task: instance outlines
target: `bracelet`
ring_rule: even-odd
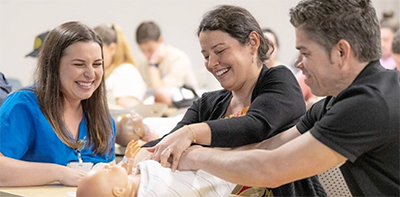
[[[196,143],[197,142],[196,139],[195,133],[193,129],[188,125],[184,125],[184,127],[188,128],[191,132],[193,137],[192,143]]]

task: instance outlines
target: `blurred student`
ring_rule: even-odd
[[[35,37],[34,46],[34,50],[26,55],[25,57],[32,57],[37,58],[39,53],[46,38],[49,32],[50,31],[46,31],[42,33]]]
[[[279,42],[279,41],[275,32],[268,28],[264,28],[263,30],[262,28],[263,33],[266,37],[272,44],[272,46],[274,47],[270,48],[270,51],[271,55],[267,61],[266,59],[266,65],[269,67],[274,67],[280,65],[284,65],[278,60]],[[272,54],[271,52],[272,50]]]
[[[174,98],[173,97],[179,94],[179,89],[185,85],[195,89],[197,88],[197,81],[194,74],[191,61],[187,54],[183,52],[183,51],[165,43],[158,25],[151,21],[144,22],[139,25],[136,31],[136,40],[140,49],[146,58],[139,62],[139,68],[145,81],[149,87],[155,90],[154,97],[155,95],[155,102],[165,103],[171,105]]]
[[[119,109],[130,108],[139,105],[144,98],[147,88],[145,83],[135,64],[130,48],[123,33],[121,28],[115,24],[103,24],[94,28],[94,30],[101,38],[103,42],[104,63],[105,71],[105,79],[107,91],[107,98],[111,109]]]
[[[395,35],[393,39],[392,46],[392,50],[393,54],[392,56],[396,63],[396,68],[400,73],[400,30],[398,30]]]
[[[382,66],[388,69],[395,69],[396,67],[396,63],[392,56],[392,44],[394,35],[399,28],[399,21],[398,19],[394,17],[394,12],[392,11],[387,11],[383,13],[383,17],[380,22],[381,40],[382,53],[382,57],[380,60],[380,64],[381,62]]]
[[[4,75],[4,74],[0,72],[0,107],[3,101],[8,95],[11,91],[11,87]]]

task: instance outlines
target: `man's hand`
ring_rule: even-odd
[[[183,171],[187,171],[191,170],[192,171],[196,171],[200,169],[195,165],[196,163],[196,158],[200,155],[198,154],[202,151],[203,147],[198,145],[193,145],[195,146],[192,146],[183,152],[182,157],[181,155],[180,161],[178,166],[178,170]]]
[[[152,65],[156,65],[160,63],[162,61],[166,54],[166,48],[165,44],[159,44],[158,48],[156,50],[152,55],[149,60],[149,64]]]

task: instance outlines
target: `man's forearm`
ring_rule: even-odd
[[[241,151],[228,151],[212,148],[197,148],[196,150],[192,150],[183,160],[189,159],[193,169],[201,169],[207,172],[230,182],[243,185],[258,186],[273,186],[268,181],[274,179],[266,179],[266,177],[274,178],[275,174],[268,174],[273,171],[274,167],[271,166],[270,171],[265,165],[265,160],[260,158],[264,158],[268,151],[261,150]]]
[[[164,86],[161,76],[159,68],[154,66],[149,66],[148,71],[149,73],[150,83],[153,89],[154,88],[159,88]]]
[[[298,131],[296,127],[295,126],[271,138],[258,143],[251,144],[239,147],[234,150],[246,150],[257,149],[272,150],[277,148],[284,144],[301,135]]]

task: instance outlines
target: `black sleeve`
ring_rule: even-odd
[[[380,95],[375,93],[375,90],[362,88],[353,88],[339,97],[338,97],[333,105],[320,120],[315,123],[314,127],[310,129],[311,134],[319,141],[341,154],[353,162],[361,155],[381,145],[392,139],[395,133],[391,133],[389,128],[390,124],[389,111],[387,102]]]
[[[311,107],[306,113],[304,116],[302,116],[300,120],[296,125],[297,130],[302,134],[310,130],[318,120],[320,120],[325,113],[326,110],[325,109],[328,102],[329,104],[332,98],[333,97],[329,97],[320,100],[313,105]]]
[[[252,102],[248,111],[245,116],[226,119],[211,120],[205,122],[210,126],[212,133],[211,147],[234,147],[262,141],[290,128],[296,124],[299,119],[305,112],[305,103],[300,88],[296,79],[290,70],[283,66],[272,68],[261,74],[254,91],[256,96]]]

